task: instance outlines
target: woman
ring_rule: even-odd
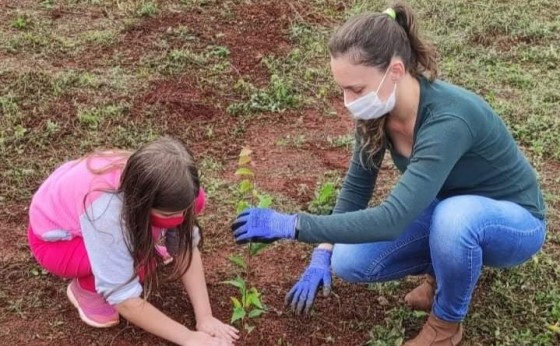
[[[414,15],[406,5],[398,3],[383,13],[365,13],[351,18],[334,33],[329,43],[332,73],[338,85],[343,89],[345,105],[356,120],[356,145],[351,163],[332,215],[320,216],[304,214],[286,215],[267,209],[251,209],[239,215],[232,227],[237,243],[250,241],[269,242],[284,238],[311,243],[324,243],[315,250],[309,267],[286,298],[296,310],[309,309],[319,285],[330,286],[329,265],[337,275],[350,282],[379,282],[399,279],[409,275],[427,274],[427,281],[406,296],[406,302],[414,308],[431,310],[431,314],[417,337],[407,342],[407,346],[459,345],[463,331],[461,324],[466,315],[472,295],[483,266],[508,267],[520,265],[532,257],[543,245],[546,230],[544,201],[534,171],[500,118],[482,98],[468,91],[437,79],[437,56],[432,46],[419,37]],[[367,208],[386,149],[403,175],[384,202],[377,206]]]

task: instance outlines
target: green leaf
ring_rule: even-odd
[[[233,263],[242,268],[245,269],[248,267],[244,258],[238,255],[230,255],[229,260]]]
[[[245,309],[236,307],[237,308],[234,308],[230,323],[233,323],[238,320],[243,319],[246,315]]]
[[[258,195],[259,202],[258,205],[259,208],[267,208],[271,206],[272,204],[272,197],[267,195]]]
[[[232,301],[234,308],[242,308],[242,304],[241,303],[238,299],[234,297],[230,297]]]
[[[250,180],[244,179],[239,185],[239,192],[243,194],[248,192],[253,189],[253,185]]]
[[[253,309],[253,310],[249,312],[248,317],[250,318],[254,318],[258,317],[264,313],[265,313],[265,311],[261,309]]]
[[[248,201],[242,200],[237,203],[237,214],[238,214],[251,207],[251,206]]]
[[[236,170],[235,175],[240,176],[254,176],[254,172],[248,168],[244,167],[237,169],[237,172]]]
[[[250,254],[251,256],[255,256],[267,247],[270,244],[262,243],[250,243],[249,248]]]
[[[223,284],[228,284],[243,290],[246,288],[246,284],[244,280],[242,278],[238,277],[236,279],[232,280],[222,281]]]
[[[244,306],[248,308],[251,304],[251,297],[252,293],[246,292],[247,293],[243,296],[243,300],[242,301]]]
[[[264,309],[264,308],[260,299],[260,293],[255,289],[257,288],[253,288],[248,292],[247,297],[247,302],[246,306],[250,306],[251,305],[255,306],[260,309]]]

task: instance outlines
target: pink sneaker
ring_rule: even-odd
[[[67,295],[71,303],[78,309],[81,320],[91,326],[99,328],[111,327],[119,323],[119,314],[102,296],[96,293],[85,290],[80,287],[77,279],[73,279],[67,289]]]

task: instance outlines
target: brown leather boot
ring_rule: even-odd
[[[430,275],[426,275],[426,278],[424,282],[406,295],[405,300],[406,304],[414,310],[431,311],[433,303],[436,287],[436,282],[434,277]]]
[[[413,339],[405,343],[403,346],[456,346],[460,344],[462,339],[463,329],[461,323],[454,323],[443,321],[436,317],[432,313],[418,335]]]

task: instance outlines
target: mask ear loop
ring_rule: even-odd
[[[199,192],[195,198],[194,203],[194,213],[197,215],[201,214],[205,207],[206,201],[206,194],[203,188],[201,187],[200,186]]]
[[[379,91],[385,80],[387,76],[391,66],[389,64],[389,66],[386,71],[376,91],[377,96],[379,92]]]

